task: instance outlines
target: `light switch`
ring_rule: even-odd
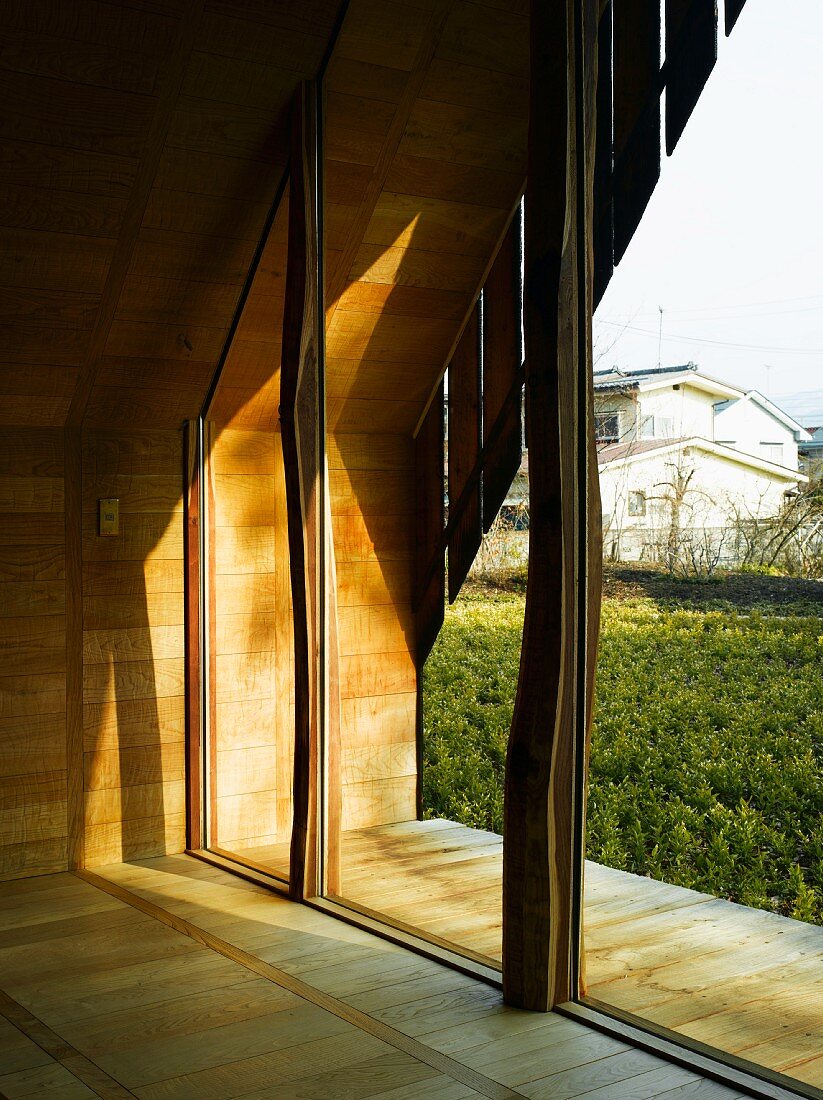
[[[119,498],[101,498],[99,501],[99,536],[117,536],[119,533]]]

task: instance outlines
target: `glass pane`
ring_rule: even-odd
[[[288,877],[292,815],[292,770],[294,735],[293,642],[284,472],[278,410],[282,318],[287,244],[288,192],[283,197],[207,418],[207,506],[211,516],[211,608],[210,759],[212,774],[210,809],[210,847]]]
[[[211,845],[287,874],[292,814],[292,767],[294,736],[292,685],[292,630],[283,464],[279,431],[228,428],[216,433],[210,459],[214,497],[214,637],[216,656],[213,666],[212,751],[216,782]]]
[[[624,448],[599,455],[607,562],[589,785],[584,924],[586,986],[590,998],[806,1085],[823,1086],[823,661],[823,548],[819,491],[799,465],[821,411],[810,351],[818,346],[819,314],[802,312],[820,296],[819,265],[811,259],[823,240],[818,189],[820,155],[795,107],[820,97],[820,71],[815,45],[823,34],[821,11],[789,2],[778,20],[766,4],[749,3],[697,108],[594,318],[595,347],[607,348],[595,366],[595,405],[613,410],[617,391],[629,424]],[[786,183],[767,166],[780,163],[795,181],[788,216],[774,205]],[[654,414],[654,433],[632,419],[637,405]],[[766,88],[757,75],[765,57],[775,78]],[[803,17],[803,42],[789,28]]]

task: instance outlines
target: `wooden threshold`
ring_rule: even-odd
[[[607,1034],[628,1039],[637,1046],[665,1057],[680,1065],[696,1068],[707,1077],[731,1086],[739,1087],[750,1095],[768,1100],[796,1100],[799,1096],[819,1100],[823,1097],[820,1090],[800,1082],[793,1082],[789,1089],[780,1075],[727,1053],[721,1062],[713,1049],[681,1035],[674,1041],[669,1031],[593,998],[587,998],[580,1002],[569,1002],[558,1007],[557,1011],[574,1019],[578,1019]]]

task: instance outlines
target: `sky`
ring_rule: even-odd
[[[718,62],[672,157],[664,159],[660,181],[637,231],[594,317],[595,368],[643,369],[692,362],[707,373],[745,389],[758,389],[805,423],[823,423],[823,65],[823,2],[816,0],[748,0],[730,39],[722,34],[722,6]]]

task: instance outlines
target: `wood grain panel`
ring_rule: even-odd
[[[83,837],[87,866],[104,861],[181,850],[185,843],[183,814],[185,691],[183,569],[183,477],[181,432],[91,429],[82,433],[83,501],[82,553],[83,557],[82,720],[85,825]],[[120,534],[104,539],[97,534],[97,500],[105,495],[120,499]]]
[[[66,771],[66,743],[64,727],[47,715],[35,714],[22,721],[19,717],[0,719],[0,778],[37,775],[47,772]]]
[[[67,868],[67,809],[66,670],[66,531],[64,479],[66,467],[62,432],[19,429],[4,430],[0,450],[0,878],[42,874]]]
[[[291,821],[291,764],[293,732],[293,677],[283,459],[279,432],[232,429],[216,430],[210,459],[214,496],[214,593],[215,597],[214,676],[215,809],[221,848],[243,848],[263,834],[274,843],[287,843]],[[229,369],[218,384],[218,397]]]

